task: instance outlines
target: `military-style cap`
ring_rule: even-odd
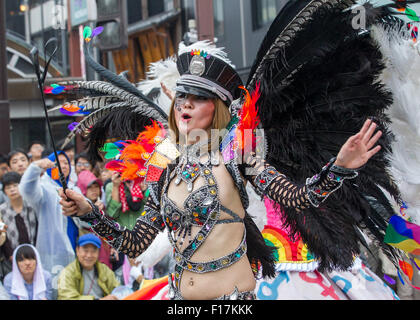
[[[238,87],[243,85],[241,79],[238,74],[230,64],[217,57],[213,56],[206,52],[201,50],[191,50],[193,51],[183,53],[178,57],[177,66],[180,76],[176,84],[175,91],[190,94],[212,98],[219,97],[229,107],[232,101],[241,96],[241,89]]]

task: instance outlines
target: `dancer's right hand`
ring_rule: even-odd
[[[59,194],[61,198],[60,202],[59,202],[62,207],[62,213],[66,216],[70,216],[74,215],[78,216],[82,216],[93,210],[89,203],[83,195],[75,191],[70,189],[66,189],[66,193],[64,195],[63,189],[59,189]]]

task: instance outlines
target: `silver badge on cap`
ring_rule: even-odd
[[[193,75],[200,76],[204,73],[205,69],[205,58],[199,55],[195,55],[191,60],[189,68],[190,73]]]

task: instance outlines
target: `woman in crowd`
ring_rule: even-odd
[[[11,300],[50,300],[53,298],[52,293],[52,287],[51,276],[49,272],[43,269],[39,254],[35,247],[29,244],[23,244],[16,248],[13,254],[13,270],[5,277],[4,284],[5,288],[9,295]]]
[[[82,152],[82,153],[77,154],[74,161],[75,161],[75,171],[77,176],[84,170],[94,171],[93,170],[94,166],[92,164],[89,160],[88,156],[86,153]]]
[[[85,197],[97,205],[101,210],[105,210],[105,205],[101,202],[102,185],[102,181],[98,178],[89,170],[84,170],[79,174],[77,182],[77,186]],[[101,240],[101,246],[99,250],[99,261],[105,264],[112,269],[112,264],[110,260],[110,254],[111,248],[105,241]],[[79,229],[79,235],[81,236],[92,231],[87,227],[89,226],[83,227],[81,226]]]

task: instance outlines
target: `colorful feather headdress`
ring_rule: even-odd
[[[122,180],[136,181],[138,182],[145,181],[149,183],[158,181],[161,174],[168,164],[179,156],[179,152],[166,136],[166,132],[164,128],[159,122],[153,121],[151,126],[146,126],[146,130],[140,133],[136,140],[129,140],[122,143],[120,142],[113,143],[114,149],[106,144],[105,150],[118,150],[118,154],[113,153],[108,156],[119,158],[116,160],[112,160],[105,165],[107,169],[119,172]]]

